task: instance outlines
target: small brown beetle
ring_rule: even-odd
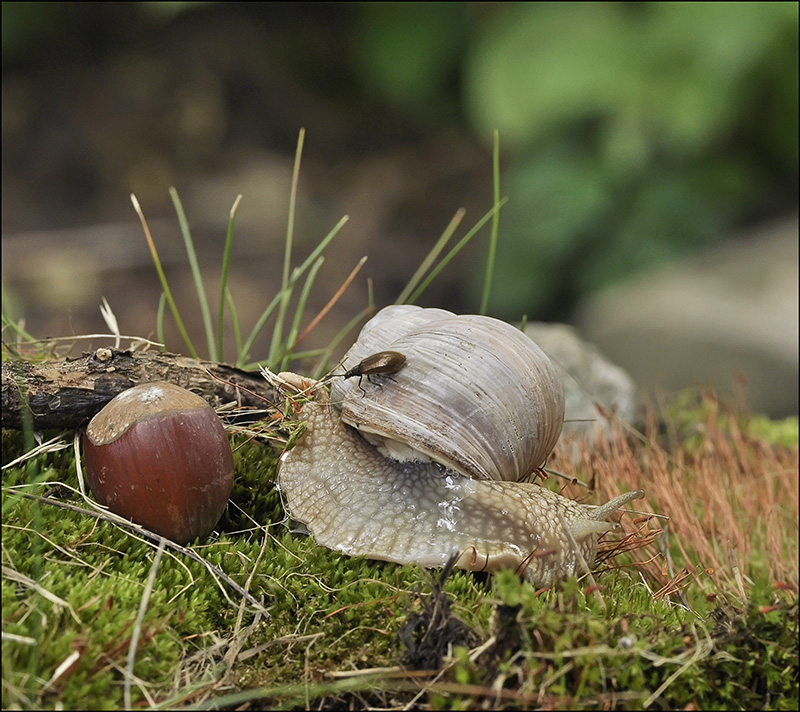
[[[406,355],[395,351],[381,351],[366,357],[355,366],[342,375],[344,379],[355,377],[359,377],[359,388],[361,388],[361,381],[363,376],[367,376],[371,383],[370,376],[374,374],[390,374],[395,373],[402,369],[406,361]]]

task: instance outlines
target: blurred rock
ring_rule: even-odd
[[[630,373],[639,386],[651,393],[661,390],[667,393],[690,386],[712,386],[724,397],[733,397],[743,384],[749,410],[779,418],[798,413],[798,222],[796,217],[698,254],[685,261],[640,276],[589,298],[579,311],[578,325],[582,334]]]
[[[531,323],[526,326],[525,333],[535,341],[556,365],[560,373],[565,395],[565,423],[558,449],[562,451],[566,447],[572,459],[581,458],[581,449],[577,442],[580,437],[590,446],[600,438],[610,436],[615,418],[630,424],[636,420],[638,404],[636,385],[629,375],[602,355],[595,346],[581,339],[575,328],[562,324]]]

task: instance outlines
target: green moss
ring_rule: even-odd
[[[617,602],[604,612],[595,598],[586,599],[573,583],[541,596],[508,572],[494,577],[494,593],[502,604],[497,608],[494,633],[500,641],[511,641],[505,650],[498,646],[499,659],[490,665],[470,666],[459,659],[456,680],[486,687],[509,669],[504,663],[514,659],[517,673],[525,679],[522,688],[539,693],[546,685],[546,694],[562,699],[563,705],[574,708],[593,707],[599,699],[612,700],[617,692],[626,707],[638,707],[663,685],[667,685],[660,699],[670,707],[765,709],[779,699],[792,706],[797,698],[797,602],[783,605],[765,614],[754,600],[743,614],[733,609],[708,609],[708,614],[689,613],[682,623],[674,606],[630,595],[632,583],[621,576],[607,584],[603,599]],[[672,674],[683,666],[686,672],[671,680]]]
[[[798,445],[799,422],[797,416],[790,417],[780,420],[774,421],[764,416],[752,416],[748,421],[747,432],[751,438],[764,440],[770,444],[786,448],[792,448]]]
[[[423,620],[439,595],[447,601],[448,615],[463,621],[479,643],[494,639],[480,654],[455,643],[445,671],[418,702],[439,709],[462,709],[480,706],[583,708],[640,708],[653,694],[652,706],[796,709],[798,610],[796,594],[774,590],[765,578],[754,581],[747,605],[726,608],[695,586],[684,591],[690,609],[667,599],[656,600],[643,582],[621,569],[598,576],[603,602],[576,581],[564,582],[553,590],[541,593],[509,571],[491,577],[455,570],[438,583],[437,573],[342,555],[315,545],[311,538],[292,532],[273,483],[276,452],[244,439],[235,442],[236,475],[231,504],[214,535],[193,550],[245,587],[269,609],[270,617],[257,620],[247,607],[239,631],[246,633],[228,679],[226,654],[236,628],[240,596],[199,563],[168,551],[162,558],[144,620],[133,672],[152,698],[168,706],[214,698],[219,705],[303,706],[388,706],[410,701],[416,695],[391,677],[343,679],[327,677],[331,672],[397,665],[407,651],[401,634],[410,619]],[[155,554],[154,547],[115,525],[17,495],[18,490],[82,505],[79,495],[47,482],[60,482],[77,490],[76,467],[71,449],[43,455],[4,472],[3,523],[3,701],[4,708],[120,709],[130,637]],[[6,462],[25,451],[22,434],[3,432],[3,457]],[[76,669],[47,685],[60,665],[77,651]],[[147,705],[142,689],[132,686],[133,705]]]
[[[711,419],[726,435],[730,432],[731,424],[727,417],[717,419],[715,416],[722,406],[726,411],[735,412],[735,408],[721,403],[709,394],[695,389],[687,389],[677,394],[668,404],[665,411],[667,424],[680,439],[688,451],[695,451],[704,443],[707,432],[707,424]],[[753,441],[761,441],[769,445],[789,449],[797,447],[799,435],[799,423],[797,415],[779,420],[773,420],[763,415],[752,415],[745,412],[736,413],[735,423],[743,435]]]

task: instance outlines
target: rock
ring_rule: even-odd
[[[636,382],[651,394],[660,390],[667,393],[692,386],[711,386],[726,399],[736,395],[737,384],[744,383],[748,410],[778,418],[798,413],[798,222],[796,217],[737,240],[707,250],[688,259],[635,278],[589,298],[579,311],[578,322],[581,333],[630,373]]]
[[[637,419],[638,411],[637,389],[635,383],[626,372],[603,356],[595,346],[581,339],[576,329],[564,324],[529,323],[524,332],[533,339],[556,365],[561,373],[565,397],[565,425],[557,449],[566,449],[573,460],[581,458],[581,449],[577,442],[581,437],[590,447],[600,438],[608,438],[611,434],[614,419],[618,419],[626,423],[632,423]]]

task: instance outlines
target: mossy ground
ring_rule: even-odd
[[[738,462],[749,462],[758,455],[770,472],[751,470],[755,495],[763,476],[794,479],[794,502],[781,488],[773,491],[772,518],[756,518],[747,533],[760,547],[733,551],[729,541],[714,542],[737,562],[724,572],[705,565],[715,555],[698,533],[674,518],[667,559],[653,544],[615,559],[614,566],[596,575],[599,592],[573,580],[541,593],[509,572],[492,577],[455,570],[448,575],[337,555],[290,528],[273,482],[276,451],[241,437],[235,438],[236,480],[229,508],[213,537],[192,549],[262,601],[270,616],[258,614],[239,594],[198,562],[168,549],[161,560],[143,620],[132,673],[131,698],[134,707],[235,706],[248,702],[273,707],[428,707],[450,709],[510,707],[796,709],[798,700],[797,493],[797,421],[726,420],[716,400],[685,400],[653,430],[652,436],[630,450],[644,473],[660,468],[658,454],[665,452],[671,474],[697,469],[712,477],[708,461],[691,453],[739,449]],[[155,545],[109,522],[18,495],[23,492],[86,507],[79,493],[74,453],[69,447],[3,470],[3,708],[116,709],[122,707],[131,636],[155,555]],[[22,433],[3,432],[3,463],[8,463],[27,450]],[[647,501],[669,515],[673,506],[655,478]],[[778,553],[784,566],[763,560]],[[690,509],[704,509],[700,499]]]

